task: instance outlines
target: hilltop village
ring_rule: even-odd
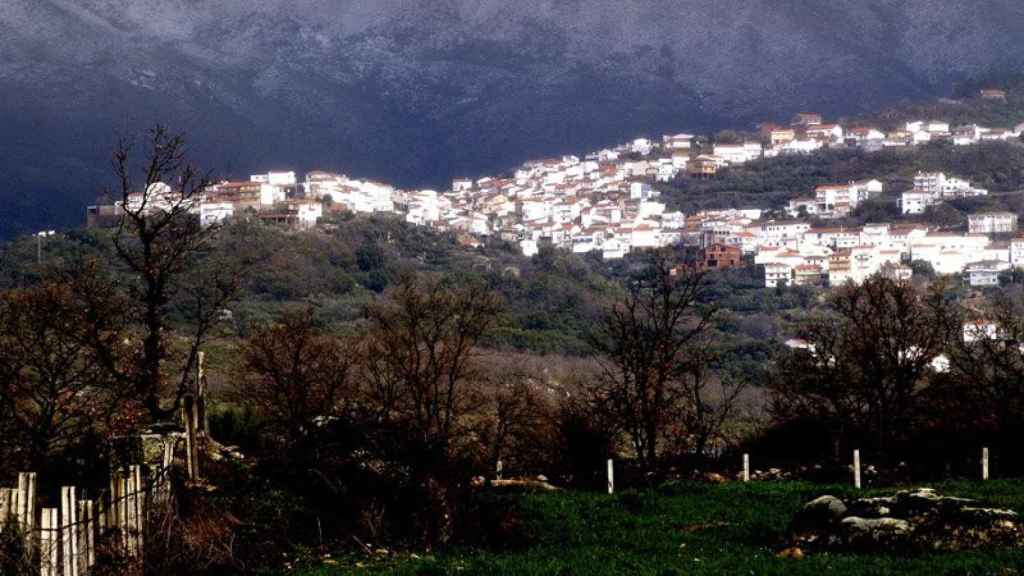
[[[855,227],[826,224],[850,216],[860,205],[887,192],[885,183],[877,179],[821,185],[771,211],[760,208],[695,211],[687,214],[669,209],[658,188],[683,174],[692,179],[714,179],[721,170],[758,160],[791,155],[809,155],[824,149],[854,149],[869,152],[917,147],[937,141],[965,147],[993,141],[1019,141],[1024,125],[996,128],[928,120],[906,122],[902,129],[886,132],[870,126],[849,127],[825,121],[820,114],[800,113],[788,125],[762,124],[759,134],[727,143],[710,143],[690,134],[670,134],[657,139],[644,138],[588,154],[527,162],[508,176],[454,180],[450,190],[401,190],[389,185],[322,171],[310,172],[300,179],[294,171],[252,175],[248,180],[214,182],[191,207],[205,226],[242,214],[300,229],[313,228],[324,217],[337,212],[400,214],[409,223],[455,233],[464,243],[475,245],[490,237],[513,243],[528,257],[548,245],[578,253],[597,253],[607,260],[621,258],[633,250],[683,244],[700,250],[699,266],[709,269],[756,265],[763,268],[765,286],[859,283],[876,272],[905,280],[913,275],[911,262],[927,262],[937,274],[962,274],[973,287],[998,284],[999,273],[1024,264],[1024,237],[1017,238],[1017,214],[984,211],[970,215],[967,233],[943,231],[927,224],[877,222]],[[893,198],[904,215],[920,214],[942,202],[988,195],[987,191],[950,172],[919,172],[911,188]],[[146,194],[136,193],[127,199],[128,209],[160,210],[172,188],[158,184]],[[125,207],[122,202],[88,207],[87,216],[89,226],[110,225]],[[1000,90],[982,90],[981,99],[1005,100],[1007,94]]]

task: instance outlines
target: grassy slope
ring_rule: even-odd
[[[879,556],[819,554],[800,561],[777,558],[775,554],[784,537],[788,520],[804,501],[825,493],[848,494],[851,488],[791,482],[716,486],[681,484],[644,492],[627,492],[614,496],[580,493],[536,494],[523,497],[523,509],[536,536],[529,549],[507,552],[455,551],[444,556],[370,561],[354,558],[338,560],[333,564],[297,572],[303,576],[334,576],[347,574],[574,575],[670,574],[703,575],[740,574],[763,575],[880,574],[955,575],[1024,574],[1024,551],[980,552],[930,555],[910,558]],[[993,504],[1024,510],[1024,483],[1017,481],[995,481],[987,484],[959,482],[937,486],[946,493],[979,498]]]

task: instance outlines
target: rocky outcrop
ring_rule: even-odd
[[[793,546],[813,550],[875,552],[889,551],[902,552],[953,551],[1024,546],[1024,525],[1017,513],[1011,510],[985,507],[973,500],[942,495],[929,488],[896,492],[891,496],[855,499],[845,502],[833,496],[822,496],[806,504],[795,516],[791,525]]]

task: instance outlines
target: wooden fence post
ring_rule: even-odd
[[[0,488],[0,533],[2,533],[4,528],[11,516],[12,502],[12,493],[10,489],[4,488]]]
[[[199,470],[197,436],[197,430],[198,418],[195,399],[191,394],[184,397],[183,410],[183,417],[185,422],[186,434],[186,444],[188,476],[190,480],[195,481],[199,479]]]
[[[205,360],[205,352],[199,351],[197,357],[197,380],[196,384],[197,396],[196,400],[197,410],[197,421],[196,423],[197,431],[205,435],[209,436],[209,421],[206,400],[206,387],[205,368],[204,364]]]
[[[96,516],[97,532],[102,535],[108,528],[109,506],[106,505],[104,495],[101,493],[95,501],[95,514]]]
[[[87,535],[88,523],[86,517],[85,501],[79,499],[76,503],[76,518],[77,522],[75,531],[75,537],[78,548],[78,554],[76,563],[79,574],[86,574],[88,569],[87,561],[88,549],[88,533]]]
[[[126,517],[125,530],[127,538],[127,548],[129,557],[135,557],[136,553],[135,527],[136,517],[135,495],[137,488],[135,484],[135,478],[131,467],[126,479],[126,496],[125,500],[126,504]]]
[[[59,571],[60,531],[58,509],[54,508],[44,508],[41,512],[40,553],[40,576],[60,576]]]
[[[743,456],[743,482],[750,482],[750,461],[749,454],[745,453]]]
[[[76,488],[71,486],[63,486],[61,490],[61,501],[60,536],[62,544],[62,563],[64,576],[79,576],[78,567],[78,559],[79,555],[77,535],[77,503]]]
[[[121,526],[120,518],[121,518],[120,509],[122,493],[121,474],[119,471],[111,471],[110,488],[108,498],[109,501],[106,513],[106,518],[107,524],[106,529],[112,533],[115,537],[115,545],[117,544],[116,540],[121,538],[120,532]]]
[[[23,472],[18,474],[16,493],[15,516],[16,524],[23,533],[27,532],[28,525],[29,491],[28,473]]]
[[[614,494],[614,464],[613,459],[607,459],[607,482],[608,494]]]
[[[86,500],[84,503],[84,524],[86,531],[86,537],[85,541],[86,547],[85,551],[86,565],[87,569],[91,569],[96,564],[96,541],[98,529],[97,507],[94,500]]]
[[[128,501],[130,488],[128,483],[128,479],[123,472],[118,477],[118,533],[121,534],[121,545],[122,553],[127,554],[131,553],[129,546],[130,541],[128,532],[128,528],[130,520],[128,517]]]
[[[145,519],[144,515],[145,507],[145,486],[142,478],[140,465],[133,465],[130,470],[133,478],[133,483],[135,488],[133,502],[135,523],[134,521],[134,545],[136,557],[141,558],[143,550]]]
[[[31,534],[34,528],[35,513],[36,509],[35,503],[36,499],[36,473],[23,472],[18,474],[18,485],[19,501],[16,514],[19,520],[19,525],[26,535],[26,543],[31,546]]]
[[[985,481],[989,480],[989,450],[986,446],[982,450],[982,480]]]
[[[861,470],[860,453],[859,449],[855,449],[853,455],[854,477],[854,482],[855,488],[860,489],[861,487]]]

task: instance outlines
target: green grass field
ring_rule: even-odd
[[[793,513],[808,499],[827,493],[842,497],[853,492],[851,487],[787,482],[777,483],[730,484],[719,486],[686,483],[670,485],[656,490],[628,491],[613,496],[571,492],[523,495],[521,507],[533,537],[530,544],[521,550],[497,552],[458,549],[437,555],[402,554],[373,560],[362,557],[335,558],[327,564],[293,572],[302,576],[332,576],[348,574],[453,575],[711,575],[864,575],[909,574],[927,576],[952,575],[964,576],[1024,574],[1024,551],[997,551],[930,555],[912,557],[822,554],[795,561],[775,556],[785,539],[786,527]],[[1024,481],[930,483],[945,494],[976,498],[998,506],[1024,510]]]

